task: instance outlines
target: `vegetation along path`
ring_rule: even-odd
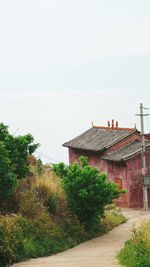
[[[111,231],[104,235],[81,244],[73,248],[61,253],[52,256],[35,259],[24,262],[18,264],[14,264],[13,266],[20,267],[28,266],[29,267],[35,266],[40,267],[50,267],[48,266],[55,267],[76,267],[74,266],[83,267],[113,267],[122,266],[117,263],[116,255],[119,250],[124,246],[124,242],[129,238],[129,231],[134,222],[137,225],[141,223],[144,218],[150,218],[150,212],[145,212],[141,210],[125,209],[121,212],[128,218],[127,222],[115,228]]]

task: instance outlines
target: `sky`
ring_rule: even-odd
[[[119,120],[120,127],[133,127],[135,122],[140,128],[139,118],[134,115],[139,112],[140,102],[150,109],[150,77],[149,73],[150,65],[150,0],[128,0],[124,1],[116,0],[78,0],[74,1],[68,0],[6,0],[0,2],[0,121],[9,126],[11,133],[18,135],[30,132],[41,145],[38,151],[48,157],[41,156],[44,161],[54,160],[68,162],[67,149],[62,147],[63,143],[75,137],[91,127],[92,120],[98,125],[106,125],[108,119]],[[150,117],[145,117],[145,131],[150,131]]]

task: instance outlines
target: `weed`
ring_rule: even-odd
[[[145,222],[141,225],[139,229],[136,229],[134,225],[133,226],[131,230],[131,239],[126,242],[124,248],[119,252],[118,256],[117,256],[121,264],[126,264],[127,267],[149,267],[150,265],[150,239],[149,241],[150,235],[150,220],[146,222]]]

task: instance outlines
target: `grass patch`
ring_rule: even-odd
[[[107,231],[111,230],[115,227],[121,224],[126,222],[127,220],[123,214],[121,213],[120,208],[115,207],[114,205],[110,205],[110,208],[109,206],[106,208],[105,217],[103,221],[103,225],[105,225],[105,226],[107,230]]]
[[[0,267],[17,262],[19,262],[30,258],[34,258],[51,255],[68,249],[75,246],[80,243],[101,235],[112,229],[115,226],[126,221],[123,215],[119,211],[109,210],[106,211],[106,218],[98,224],[95,225],[90,231],[86,231],[83,225],[82,226],[77,217],[77,216],[68,211],[64,221],[58,224],[52,221],[51,217],[47,211],[41,206],[43,205],[35,201],[33,195],[28,194],[28,202],[22,201],[20,212],[23,212],[12,220],[7,216],[0,217],[0,256],[1,260]],[[31,202],[34,202],[33,207],[33,214],[28,213],[28,203],[31,205]],[[38,213],[34,212],[38,209]]]
[[[123,249],[118,253],[117,257],[120,263],[127,266],[128,267],[149,267],[150,265],[150,220],[148,221],[144,221],[141,226],[137,229],[133,224],[133,226],[131,230],[131,239],[125,242],[125,245]]]

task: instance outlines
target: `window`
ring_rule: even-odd
[[[122,188],[122,179],[120,178],[115,178],[114,181],[115,184],[117,184],[117,188],[120,190],[122,190],[123,186]]]

